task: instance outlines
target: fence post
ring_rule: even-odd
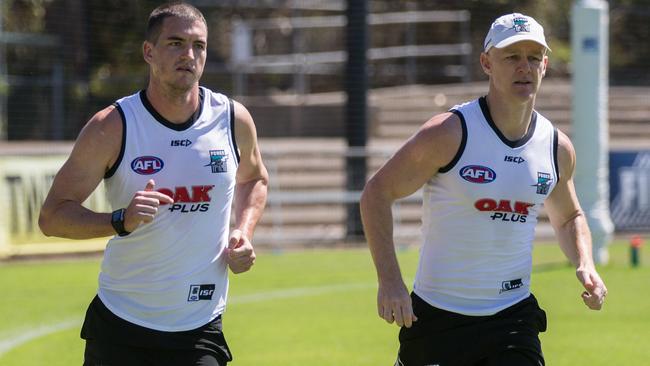
[[[346,115],[346,135],[349,148],[365,148],[367,137],[367,88],[368,90],[366,53],[367,47],[367,0],[348,0],[346,13],[347,17],[346,36],[347,61],[345,79],[345,88],[347,96]],[[366,161],[365,154],[353,154],[347,157],[347,191],[359,191],[364,188],[366,176]],[[363,237],[363,231],[359,206],[359,202],[352,202],[347,204],[347,225],[346,240],[355,240]]]

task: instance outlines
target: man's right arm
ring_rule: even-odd
[[[366,237],[378,275],[378,315],[389,323],[396,322],[398,326],[410,326],[416,318],[413,314],[411,300],[401,274],[394,247],[391,206],[395,200],[410,195],[416,191],[442,167],[448,164],[453,158],[458,150],[462,136],[462,130],[459,117],[451,113],[444,113],[431,119],[394,154],[373,176],[365,186],[361,199],[361,213]]]
[[[69,157],[57,174],[41,210],[39,221],[39,226],[45,235],[76,239],[83,239],[107,236],[116,234],[110,223],[110,213],[96,213],[86,208],[81,205],[95,189],[103,178],[106,171],[118,156],[121,143],[122,129],[121,118],[117,110],[113,105],[99,112],[84,126],[77,139]]]
[[[82,204],[96,188],[103,178],[107,170],[115,163],[120,151],[123,131],[121,117],[116,108],[111,106],[99,112],[87,123],[80,133],[69,157],[57,174],[43,205],[39,218],[39,226],[45,235],[76,239],[87,239],[115,235],[115,230],[111,227],[111,213],[97,213],[82,206]],[[140,223],[153,220],[160,202],[173,203],[170,197],[153,190],[155,184],[151,179],[142,191],[138,191],[126,209],[124,225],[125,229],[130,232],[136,229]]]

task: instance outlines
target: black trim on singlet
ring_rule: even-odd
[[[115,102],[113,104],[119,112],[121,120],[122,126],[122,130],[121,145],[119,154],[116,160],[111,168],[105,173],[104,178],[105,179],[112,177],[117,170],[123,158],[125,150],[127,129],[126,128],[126,120],[124,112],[119,103]]]
[[[558,182],[560,178],[559,164],[558,161],[558,146],[559,142],[558,137],[559,139],[557,128],[554,128],[553,137],[553,162],[556,175]]]
[[[533,111],[528,129],[525,135],[521,138],[517,140],[512,141],[508,139],[503,135],[494,122],[492,118],[490,113],[488,104],[485,96],[479,98],[479,104],[481,108],[483,114],[486,120],[490,126],[494,131],[503,143],[512,148],[516,148],[522,146],[530,140],[535,132],[537,116],[537,112]]]
[[[462,129],[462,136],[460,145],[454,157],[451,162],[444,166],[439,169],[438,172],[445,173],[451,170],[457,163],[460,159],[464,151],[466,146],[467,138],[468,133],[465,119],[461,111],[455,110],[450,110],[450,112],[458,116],[460,120]]]
[[[204,99],[204,93],[203,89],[199,86],[199,106],[186,122],[179,124],[173,123],[166,119],[155,110],[146,96],[146,88],[139,93],[141,101],[144,106],[153,117],[160,123],[166,127],[176,131],[183,131],[189,129],[199,118],[203,109]]]
[[[233,100],[229,98],[230,118],[230,125],[231,139],[230,139],[232,144],[231,148],[232,148],[238,163],[240,162],[240,156],[239,151],[237,145],[235,134],[235,117],[234,104]]]

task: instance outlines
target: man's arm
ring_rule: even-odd
[[[236,176],[236,182],[234,202],[235,226],[231,233],[227,253],[228,262],[231,269],[234,273],[240,273],[249,270],[254,263],[255,255],[251,242],[256,225],[260,218],[266,204],[268,180],[268,173],[263,163],[257,141],[256,129],[252,118],[247,109],[238,102],[234,102],[235,112],[235,137],[240,153],[240,161]]]
[[[573,175],[575,167],[575,151],[568,137],[560,131],[558,137],[558,161],[560,178],[551,194],[545,201],[545,207],[559,242],[561,248],[566,256],[576,268],[576,274],[586,291],[582,293],[583,300],[590,309],[599,310],[602,306],[607,292],[607,288],[597,272],[593,261],[592,252],[591,234],[584,214],[578,202],[573,181]]]
[[[365,186],[360,203],[362,219],[365,233],[378,276],[378,315],[391,324],[394,320],[398,326],[410,327],[413,321],[417,320],[413,312],[410,296],[404,283],[396,256],[393,239],[393,222],[391,208],[394,201],[415,192],[442,167],[448,164],[453,158],[458,150],[462,136],[462,131],[459,118],[451,113],[444,113],[431,119],[413,136],[375,173]]]
[[[111,222],[110,213],[97,213],[82,206],[83,203],[99,184],[108,168],[114,164],[118,156],[121,145],[122,131],[121,117],[115,107],[111,106],[99,112],[90,120],[82,130],[69,157],[57,174],[42,207],[39,218],[39,225],[44,235],[76,239],[84,239],[102,237],[116,234]],[[130,232],[136,229],[141,222],[149,222],[153,219],[160,201],[171,203],[173,199],[153,190],[154,181],[150,181],[143,191],[137,192],[127,210],[125,216],[125,229]]]

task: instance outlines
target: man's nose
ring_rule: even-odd
[[[184,49],[181,55],[184,58],[190,59],[194,59],[195,57],[194,51],[191,45],[189,46],[184,48]]]
[[[522,58],[522,60],[519,64],[518,66],[519,70],[523,71],[524,72],[529,72],[533,68],[531,64],[531,61],[527,58]]]

